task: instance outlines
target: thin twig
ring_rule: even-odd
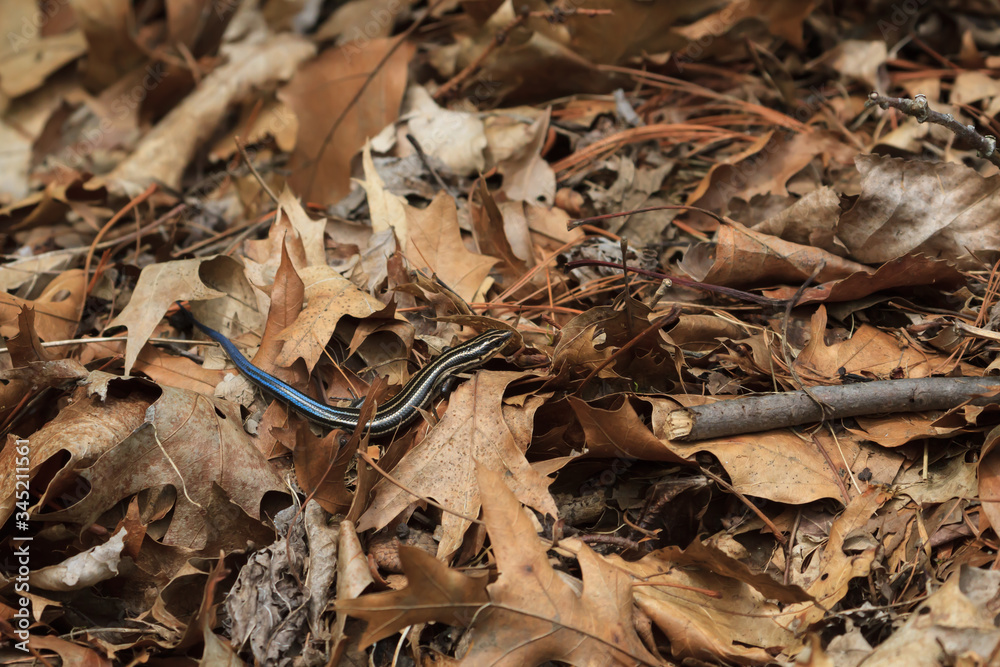
[[[256,169],[247,153],[244,145],[239,136],[236,136],[234,141],[240,154],[248,168],[259,184],[262,188],[275,203],[279,205],[279,200],[277,196],[271,189]]]
[[[729,483],[701,466],[701,472],[738,498],[742,502],[755,514],[762,520],[782,546],[787,547],[787,540],[781,533],[777,527],[760,509],[738,490]]]
[[[739,300],[755,303],[762,305],[779,307],[787,304],[786,300],[773,299],[726,287],[699,282],[650,270],[642,269],[637,267],[627,266],[627,271],[662,280],[669,281],[674,284],[695,289],[716,293]],[[598,260],[576,260],[564,263],[566,270],[588,266],[599,266],[619,269],[624,266],[620,263]]]
[[[928,122],[944,126],[965,143],[976,149],[980,157],[987,159],[993,164],[1000,167],[1000,156],[996,151],[996,137],[989,135],[983,135],[978,132],[973,125],[964,125],[956,120],[952,114],[944,114],[931,109],[925,95],[919,94],[915,95],[913,99],[888,97],[872,92],[866,102],[866,106],[878,105],[882,109],[894,108],[909,116],[913,117],[920,123]]]
[[[805,290],[825,267],[825,261],[821,261],[815,268],[812,273],[799,287],[794,295],[786,304],[782,327],[782,334],[781,347],[784,360],[795,383],[800,388],[818,405],[825,419],[830,407],[821,402],[807,385],[802,382],[791,358],[791,350],[788,341],[788,327],[791,316],[791,311],[801,298]]]

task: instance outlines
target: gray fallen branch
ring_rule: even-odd
[[[953,378],[926,378],[880,381],[843,385],[811,387],[810,392],[827,407],[826,419],[833,419],[868,415],[950,409],[966,403],[981,405],[1000,402],[1000,378],[957,377]],[[824,417],[820,406],[804,390],[784,393],[750,396],[670,411],[666,419],[667,436],[673,440],[692,441],[764,431],[822,421]]]

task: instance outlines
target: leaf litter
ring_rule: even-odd
[[[7,344],[1,389],[2,639],[6,655],[56,664],[608,664],[989,665],[1000,655],[996,616],[1000,474],[996,357],[1000,328],[997,157],[1000,60],[990,52],[1000,12],[965,1],[944,10],[890,2],[540,3],[349,2],[344,3],[72,2],[6,1],[0,8],[1,223],[0,330]],[[233,341],[258,367],[326,403],[363,398],[370,412],[443,351],[491,328],[517,332],[513,345],[424,407],[420,421],[387,439],[318,428],[235,373],[229,360],[177,318],[176,300]]]

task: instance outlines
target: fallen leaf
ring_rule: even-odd
[[[124,531],[118,531],[104,543],[70,557],[56,565],[41,568],[32,572],[29,578],[30,585],[49,591],[73,591],[95,586],[100,582],[118,575],[122,549],[124,545]]]
[[[461,658],[461,664],[521,665],[556,660],[574,665],[658,664],[642,644],[633,627],[633,598],[630,578],[582,544],[576,552],[582,575],[582,585],[576,586],[554,570],[530,520],[500,475],[483,466],[476,466],[483,500],[483,516],[497,562],[499,578],[487,587],[490,604],[478,614],[470,633],[469,651]]]
[[[73,269],[61,273],[52,281],[36,299],[30,301],[4,293],[0,295],[0,333],[6,337],[14,335],[18,331],[17,320],[22,307],[30,307],[35,311],[34,320],[35,331],[42,340],[49,341],[70,339],[75,334],[86,297],[86,278],[81,270]]]
[[[397,39],[376,39],[368,42],[363,49],[353,44],[326,50],[311,62],[299,68],[292,79],[279,94],[279,98],[295,112],[299,125],[296,147],[291,159],[292,176],[289,183],[298,195],[310,201],[336,202],[350,192],[351,159],[365,143],[398,117],[407,79],[407,67],[415,49],[411,43],[399,44]],[[350,105],[356,96],[358,103]]]
[[[166,485],[176,488],[175,511],[161,542],[197,550],[208,545],[207,521],[225,518],[208,514],[215,486],[227,493],[250,517],[259,518],[262,496],[269,492],[284,493],[285,486],[243,430],[238,411],[232,404],[190,392],[162,387],[162,396],[150,405],[143,423],[121,440],[114,438],[102,442],[103,451],[99,459],[78,473],[92,485],[88,494],[70,508],[52,513],[49,517],[89,525],[101,514],[119,501],[145,489]],[[115,393],[123,383],[134,382],[114,378],[107,386]],[[35,435],[33,442],[45,441]]]
[[[371,594],[354,599],[344,599],[336,605],[337,610],[365,620],[367,627],[361,639],[361,647],[366,647],[399,631],[407,626],[419,623],[438,622],[457,627],[467,627],[478,611],[488,604],[489,599],[486,593],[487,577],[471,577],[451,569],[431,555],[418,548],[402,546],[399,551],[408,585],[402,590]]]
[[[996,195],[1000,174],[985,179],[973,170],[961,165],[908,160],[863,154],[855,159],[862,178],[860,195],[852,208],[841,217],[837,233],[857,260],[868,263],[881,263],[911,253],[960,262],[960,266],[979,267],[981,262],[968,256],[989,256],[1000,244],[1000,198]]]
[[[1000,592],[1000,573],[963,566],[911,613],[903,626],[864,659],[864,666],[883,667],[905,664],[915,667],[935,667],[960,656],[970,664],[984,664],[993,653],[1000,638],[1000,633],[993,620],[995,614],[990,600]]]
[[[437,553],[441,557],[449,555],[459,548],[471,518],[477,515],[482,501],[478,485],[472,483],[477,464],[509,475],[516,494],[526,503],[544,513],[555,517],[557,510],[547,488],[551,481],[534,471],[524,457],[527,442],[516,440],[504,420],[501,408],[502,393],[509,384],[524,376],[519,372],[478,371],[471,380],[459,386],[451,396],[448,409],[441,420],[416,447],[409,451],[392,471],[396,485],[381,479],[376,486],[374,499],[358,524],[358,531],[384,527],[418,497],[432,497],[451,511],[442,517],[442,534]]]
[[[201,149],[215,131],[220,121],[234,103],[242,101],[260,88],[291,77],[297,67],[314,53],[313,44],[297,36],[284,34],[272,36],[262,43],[240,43],[233,46],[228,63],[209,74],[199,87],[143,137],[133,152],[100,182],[122,189],[143,188],[154,182],[162,182],[173,188],[178,188],[184,171],[197,150]]]

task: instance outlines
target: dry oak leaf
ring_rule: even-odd
[[[867,267],[842,279],[807,288],[800,296],[796,304],[801,305],[813,302],[842,302],[860,299],[875,293],[901,287],[933,285],[939,289],[950,290],[965,284],[965,276],[948,261],[932,259],[921,255],[907,254],[884,264],[872,273]],[[777,299],[791,299],[798,291],[797,287],[787,286],[771,290],[763,290],[764,295]]]
[[[684,457],[676,453],[675,448],[670,441],[657,437],[648,425],[643,423],[628,397],[624,399],[620,407],[613,409],[606,409],[593,406],[575,397],[569,396],[568,401],[584,431],[584,441],[587,447],[586,455],[599,458],[651,461],[662,461],[674,463],[687,463]]]
[[[995,601],[1000,593],[1000,573],[962,565],[941,587],[936,590],[907,618],[906,623],[862,661],[865,667],[891,667],[897,665],[912,667],[934,667],[945,664],[989,664],[1000,639],[1000,632],[995,623]]]
[[[673,558],[684,554],[675,547],[654,552],[635,562],[628,562],[617,556],[610,556],[606,559],[621,571],[629,573],[638,585],[634,588],[636,604],[668,638],[673,656],[678,659],[690,658],[714,663],[720,660],[740,664],[768,664],[774,657],[765,649],[785,647],[795,642],[794,635],[775,621],[781,612],[781,608],[745,582],[712,571],[707,567],[676,567]]]
[[[841,487],[836,483],[837,471],[832,470],[813,442],[804,440],[789,429],[711,439],[692,443],[673,442],[667,437],[666,415],[676,409],[676,403],[668,399],[648,398],[653,407],[652,432],[663,447],[678,459],[687,459],[704,450],[717,457],[730,476],[733,487],[745,494],[796,505],[823,498],[843,498]],[[826,433],[817,433],[816,438],[830,451],[836,451],[836,446]]]
[[[905,338],[888,333],[868,324],[862,324],[856,328],[849,339],[828,345],[825,341],[827,318],[826,306],[820,305],[812,316],[810,324],[810,340],[795,359],[794,364],[803,380],[824,383],[832,381],[840,375],[841,371],[885,379],[892,378],[896,369],[902,369],[907,378],[919,378],[937,374],[946,374],[958,364],[958,360],[944,355],[920,350],[907,342]]]
[[[478,614],[470,633],[470,648],[461,661],[461,665],[539,665],[551,659],[579,666],[602,665],[661,664],[643,645],[634,628],[632,580],[626,573],[610,564],[584,544],[570,540],[581,569],[582,583],[559,573],[550,564],[544,544],[537,534],[532,520],[499,475],[483,466],[477,466],[478,480],[483,500],[483,519],[489,535],[499,574],[497,580],[488,586],[490,604]]]
[[[364,648],[401,630],[410,624],[437,622],[459,627],[467,627],[477,611],[490,602],[486,592],[487,576],[471,577],[454,570],[419,548],[403,546],[398,549],[408,584],[401,590],[370,594],[351,600],[341,600],[335,603],[336,610],[367,621],[367,626],[360,640],[360,647]]]
[[[90,492],[79,502],[67,509],[45,515],[51,520],[69,520],[87,526],[121,500],[146,489],[169,485],[176,489],[174,514],[162,540],[164,544],[198,550],[208,546],[211,530],[225,531],[232,516],[208,511],[219,499],[213,489],[217,487],[248,516],[259,520],[262,497],[269,492],[284,492],[286,488],[280,477],[256,448],[251,437],[244,432],[238,406],[193,392],[160,386],[161,396],[146,409],[143,423],[121,440],[109,439],[102,443],[106,449],[93,465],[78,473],[91,484]],[[108,394],[119,392],[139,381],[114,378],[105,382]],[[103,374],[93,373],[98,382]]]
[[[365,178],[361,184],[366,191],[372,218],[372,227],[377,233],[393,228],[409,263],[413,269],[426,269],[468,302],[474,300],[497,259],[468,250],[463,241],[454,198],[441,192],[424,210],[409,206],[404,199],[388,191],[372,160],[370,146],[365,146],[362,162]]]
[[[308,369],[312,369],[324,354],[326,346],[343,316],[351,317],[360,320],[375,317],[391,317],[392,310],[369,294],[362,291],[333,268],[324,265],[305,268],[298,272],[304,284],[306,305],[292,324],[279,333],[278,339],[285,341],[274,363],[282,367],[289,367],[299,358],[304,359]]]
[[[442,282],[461,296],[466,302],[471,302],[482,289],[492,267],[498,259],[469,251],[462,240],[455,203],[453,197],[441,193],[424,210],[408,206],[404,209],[408,223],[409,237],[403,248],[411,266],[416,269],[426,269],[436,275]]]
[[[391,472],[400,486],[381,480],[375,485],[373,502],[359,520],[358,531],[384,527],[414,501],[414,494],[435,499],[451,511],[443,514],[441,539],[438,549],[439,558],[451,554],[461,546],[464,533],[480,510],[481,499],[479,486],[475,482],[476,464],[505,474],[519,499],[544,514],[557,516],[557,508],[548,490],[551,480],[538,473],[523,456],[531,436],[516,440],[503,416],[501,398],[508,384],[527,375],[521,372],[478,371],[471,380],[462,384],[452,395],[445,415],[420,443],[406,454]]]
[[[977,471],[978,483],[978,492],[977,497],[983,499],[993,499],[1000,498],[1000,446],[1000,427],[995,427],[988,434],[983,445]],[[1000,504],[993,502],[983,502],[982,510],[989,523],[996,532],[1000,532]]]
[[[371,567],[367,556],[359,538],[353,521],[346,519],[339,524],[340,531],[336,557],[336,584],[335,599],[342,601],[355,600],[373,581]],[[347,614],[338,611],[334,622],[330,628],[333,644],[347,640],[345,633]]]
[[[63,340],[74,338],[86,295],[86,277],[82,270],[76,269],[60,273],[35,300],[28,300],[4,293],[0,295],[0,336],[9,337],[19,332],[17,319],[23,307],[30,306],[35,310],[34,328],[39,338],[46,341]]]
[[[512,151],[502,159],[498,159],[497,169],[504,177],[502,190],[510,201],[522,201],[538,205],[552,206],[554,200],[556,187],[556,176],[550,165],[541,155],[548,135],[551,112],[551,106],[523,130],[526,141],[523,145]]]
[[[843,143],[835,133],[815,130],[810,131],[799,124],[796,132],[771,132],[762,136],[744,151],[725,162],[713,166],[689,198],[687,204],[719,212],[726,212],[731,199],[736,196],[748,202],[756,195],[769,194],[788,196],[786,185],[790,178],[807,166],[815,158],[821,156],[839,163],[850,164],[850,160],[856,153],[856,149]],[[784,116],[785,125],[790,120]],[[706,216],[700,215],[699,221]]]
[[[796,574],[793,567],[793,581],[802,586],[815,601],[789,605],[777,619],[777,623],[793,631],[801,630],[819,621],[847,594],[850,581],[854,578],[865,576],[869,573],[876,554],[876,547],[872,546],[858,553],[850,554],[844,552],[845,541],[849,536],[870,535],[867,526],[870,519],[889,498],[871,486],[861,495],[854,498],[832,524],[827,542],[824,546],[816,566],[803,575]]]
[[[106,658],[96,649],[73,642],[69,642],[54,635],[32,634],[30,638],[30,648],[40,653],[50,651],[58,655],[64,665],[77,665],[83,667],[111,667],[114,663]],[[51,657],[43,653],[44,657]]]
[[[30,436],[30,458],[29,473],[33,478],[39,467],[65,451],[69,458],[53,478],[40,503],[49,502],[74,486],[74,477],[77,470],[88,467],[107,451],[126,438],[143,423],[145,411],[158,395],[155,388],[138,381],[124,390],[103,398],[93,393],[91,388],[81,387],[74,392],[71,402],[60,410],[54,418]],[[2,475],[0,479],[0,522],[7,521],[14,508],[16,479],[14,475]],[[5,465],[12,471],[15,467],[17,435],[10,434],[6,445],[0,451],[0,465]],[[106,381],[114,376],[91,374],[91,381]]]
[[[125,375],[129,375],[141,350],[169,307],[177,300],[202,300],[220,297],[225,294],[212,288],[208,285],[226,285],[227,291],[235,298],[228,300],[235,305],[256,303],[250,283],[243,277],[243,267],[239,262],[223,255],[207,258],[156,263],[146,266],[141,273],[129,303],[107,327],[126,326],[128,330],[124,369]],[[238,312],[218,313],[223,320],[231,322],[237,319],[245,325],[253,326],[258,324],[259,315],[248,308],[236,306]],[[213,322],[200,314],[196,313],[201,321]]]
[[[308,266],[316,266],[327,267],[326,261],[324,239],[326,223],[325,217],[314,220],[307,215],[299,200],[286,185],[279,198],[279,210],[276,214],[280,219],[282,211],[288,219],[302,245]],[[295,268],[301,272],[305,267],[298,266]]]
[[[979,267],[982,260],[970,258],[969,253],[979,258],[994,256],[1000,244],[1000,174],[984,178],[974,170],[962,165],[866,155],[858,155],[854,161],[862,177],[861,192],[853,207],[841,217],[837,233],[856,259],[868,263],[886,262],[909,253],[923,254],[933,258],[956,260],[963,258],[962,266]]]

